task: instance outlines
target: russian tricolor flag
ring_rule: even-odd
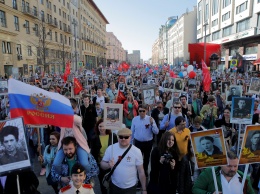
[[[12,78],[8,80],[8,93],[10,104],[10,110],[11,118],[21,117],[22,116],[25,124],[36,125],[52,125],[61,127],[72,128],[73,124],[74,113],[69,100],[65,97],[57,93],[47,91],[42,89],[16,80]]]

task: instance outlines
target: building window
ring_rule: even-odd
[[[29,21],[25,20],[25,26],[27,35],[28,34],[30,34]]]
[[[28,56],[32,56],[32,50],[31,46],[28,46]]]
[[[40,0],[41,4],[43,5],[44,4],[44,0]]]
[[[223,8],[224,8],[231,4],[231,0],[223,0]]]
[[[55,34],[55,41],[58,42],[58,36],[56,31]]]
[[[63,43],[63,36],[64,35],[60,34],[60,43]]]
[[[16,16],[14,16],[14,21],[15,31],[19,31],[19,18]]]
[[[69,9],[69,6],[70,8],[68,1],[67,3],[67,9]]]
[[[204,19],[205,23],[209,18],[209,6],[208,2],[205,6]]]
[[[34,31],[35,31],[35,35],[38,36],[39,34],[39,29],[38,24],[35,24]]]
[[[13,6],[13,8],[17,10],[17,0],[13,0],[12,2]]]
[[[198,4],[198,12],[197,21],[197,25],[201,24],[202,20],[202,2],[201,0]]]
[[[11,50],[11,42],[6,42],[6,52],[7,54],[11,54],[12,53]]]
[[[6,24],[6,19],[5,12],[1,10],[0,11],[0,16],[1,26],[3,27],[7,27]]]
[[[250,20],[248,19],[246,19],[237,23],[237,28],[236,32],[241,32],[246,30],[250,28]]]
[[[218,31],[213,33],[212,34],[212,39],[213,41],[219,39],[220,37],[220,31]]]
[[[61,9],[59,9],[59,14],[61,17]]]
[[[67,44],[67,36],[65,34],[64,39],[64,43]]]
[[[65,6],[65,0],[63,0],[63,6]]]
[[[222,22],[227,20],[230,19],[230,11],[228,12],[223,15],[222,16]]]
[[[218,3],[219,0],[213,0],[212,5],[212,16],[218,13],[218,5],[219,1]]]
[[[245,54],[245,55],[252,54],[257,54],[258,52],[258,44],[257,43],[254,43],[246,45],[244,50]]]
[[[50,36],[50,40],[52,40],[52,31],[50,29],[48,35]]]
[[[198,29],[197,32],[198,35],[201,34],[201,29]]]
[[[2,53],[5,54],[6,52],[6,45],[5,41],[2,41]]]
[[[257,0],[257,3],[260,3],[260,0]]]
[[[217,24],[218,26],[218,19],[216,19],[212,21],[212,27],[216,26]]]
[[[56,13],[56,5],[53,5],[54,12]]]
[[[223,28],[223,36],[221,37],[225,37],[231,35],[232,30],[232,26],[228,26],[230,27]]]
[[[43,9],[41,12],[41,20],[44,21],[45,21],[45,17]]]
[[[247,10],[248,1],[245,1],[245,2],[236,7],[236,14],[238,14],[246,10]]]
[[[71,45],[71,38],[69,36],[68,41],[69,39],[69,45]]]
[[[232,46],[234,47],[230,47],[229,50],[229,56],[236,56],[237,53],[239,53],[239,47],[237,46]]]

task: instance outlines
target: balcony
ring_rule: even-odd
[[[71,31],[70,27],[65,27],[64,30],[64,32],[69,33],[71,33]]]
[[[47,18],[47,23],[52,26],[54,27],[58,27],[58,25],[57,21],[49,18],[48,20]]]
[[[38,14],[37,10],[35,10],[31,8],[26,6],[22,6],[22,12],[25,14],[34,18],[38,18]]]

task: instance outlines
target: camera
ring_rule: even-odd
[[[162,156],[165,158],[164,163],[168,163],[172,160],[170,159],[173,159],[173,156],[171,154],[167,153],[166,153]]]

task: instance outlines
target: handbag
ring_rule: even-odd
[[[117,166],[122,160],[127,153],[130,149],[132,145],[131,143],[130,146],[128,148],[123,154],[121,158],[121,160],[117,160],[116,164],[114,165],[110,171],[111,172],[106,173],[103,178],[102,181],[103,186],[107,189],[109,189],[109,184],[111,180],[111,177],[114,171]]]

